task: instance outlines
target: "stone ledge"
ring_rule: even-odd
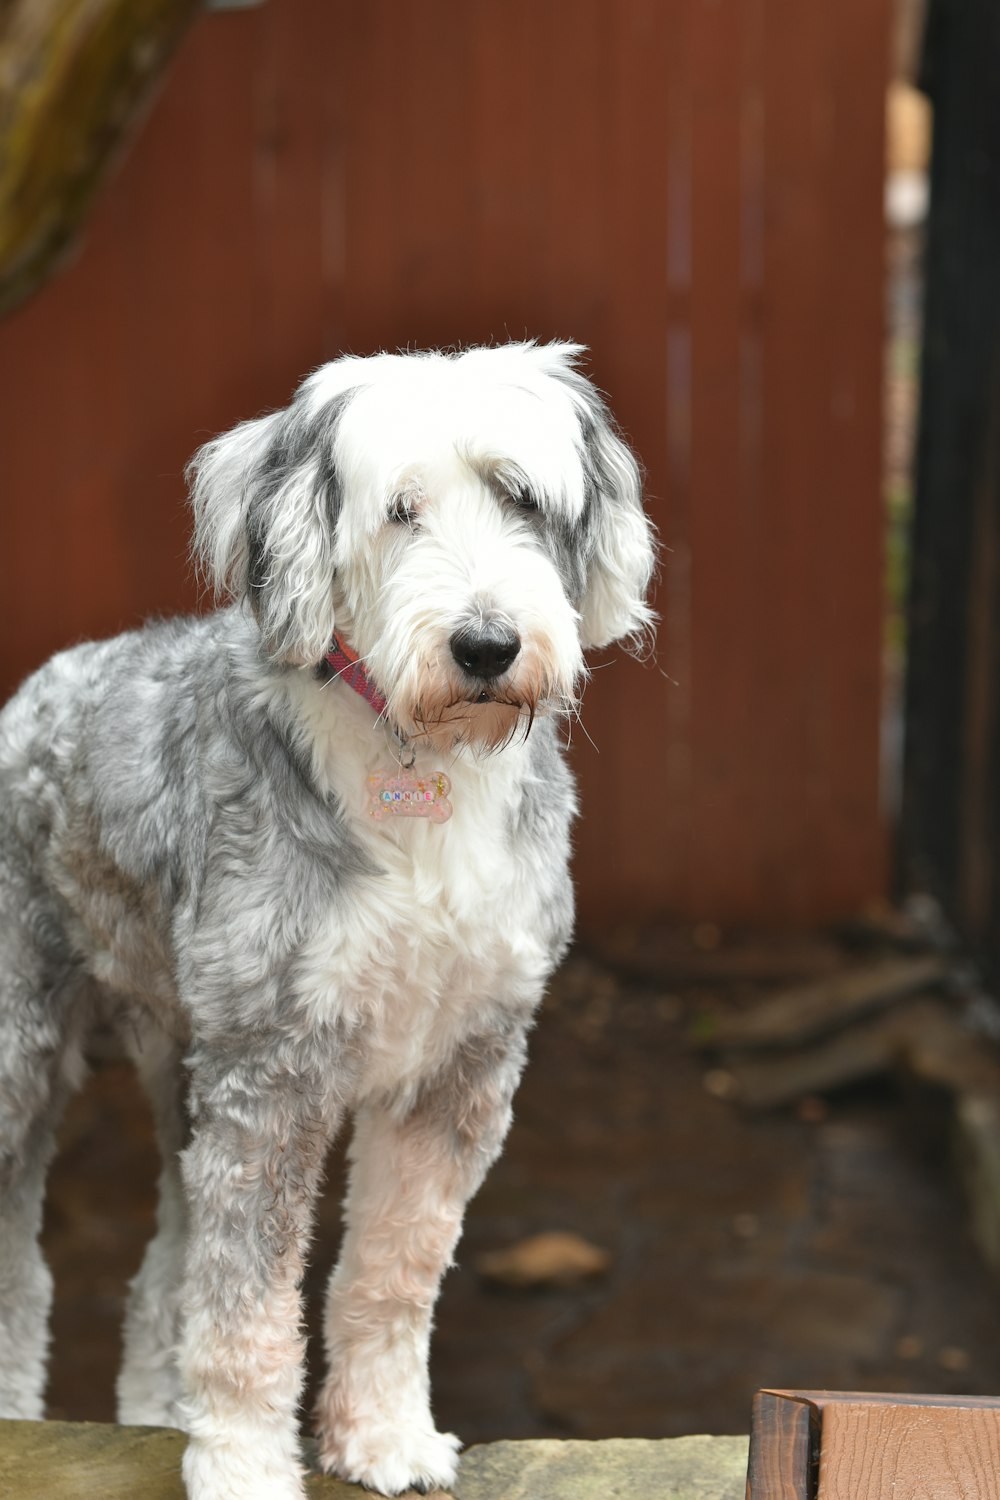
[[[665,1440],[618,1439],[595,1442],[543,1440],[499,1442],[474,1446],[463,1455],[453,1497],[462,1500],[641,1500],[744,1500],[748,1445],[745,1437],[692,1436]],[[179,1468],[186,1438],[174,1430],[85,1423],[0,1421],[0,1494],[19,1500],[185,1500]],[[327,1476],[312,1475],[306,1483],[310,1500],[357,1500],[367,1492]]]
[[[610,1500],[610,1496],[633,1500],[745,1500],[748,1440],[742,1437],[690,1436],[663,1440],[614,1439],[595,1442],[546,1440],[498,1442],[471,1447],[463,1456],[454,1492],[455,1500]]]

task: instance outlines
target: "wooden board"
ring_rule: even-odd
[[[764,1391],[754,1401],[746,1500],[990,1500],[995,1495],[1000,1464],[1000,1400],[992,1398],[828,1392]]]

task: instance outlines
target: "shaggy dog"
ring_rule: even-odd
[[[181,1425],[190,1435],[183,1468],[191,1500],[296,1500],[304,1494],[295,1416],[302,1386],[301,1277],[328,1143],[348,1114],[354,1121],[344,1241],[325,1309],[328,1374],[317,1413],[323,1467],[386,1493],[451,1484],[459,1440],[434,1430],[426,1375],[432,1308],[469,1199],[502,1146],[534,1009],[570,935],[569,833],[575,799],[557,731],[584,679],[583,650],[644,632],[653,552],[636,466],[569,344],[515,344],[460,353],[339,359],[306,379],[289,408],[246,423],[204,447],[192,463],[196,552],[213,583],[234,601],[206,618],[174,620],[60,654],[21,687],[0,720],[0,1414],[41,1417],[51,1282],[37,1246],[44,1176],[61,1107],[81,1076],[84,1036],[95,1020],[113,1021],[131,1051],[152,1103],[163,1159],[158,1229],[131,1290],[118,1395],[122,1422]]]

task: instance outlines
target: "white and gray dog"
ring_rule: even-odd
[[[433,1304],[459,1234],[464,1208],[504,1140],[534,1009],[570,934],[569,832],[575,800],[557,729],[585,677],[583,650],[645,632],[653,549],[636,466],[570,344],[517,344],[463,352],[339,359],[308,377],[288,409],[248,422],[205,446],[192,463],[196,553],[229,607],[65,651],[27,681],[0,717],[0,1414],[41,1416],[51,1281],[37,1246],[44,1178],[63,1101],[81,1077],[84,1036],[96,1019],[118,1027],[151,1097],[163,1159],[157,1234],[132,1285],[118,1393],[120,1420],[186,1428],[185,1476],[191,1500],[290,1500],[303,1494],[296,1420],[302,1385],[301,1283],[313,1208],[329,1143],[347,1114],[354,1122],[344,1244],[330,1285],[324,1325],[329,1371],[317,1412],[323,1467],[388,1494],[451,1483],[459,1440],[434,1430],[426,1369]]]

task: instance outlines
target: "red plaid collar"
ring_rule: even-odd
[[[335,676],[344,682],[355,692],[369,703],[379,717],[385,714],[387,709],[387,701],[368,675],[362,663],[354,652],[334,635],[331,645],[325,657],[326,662],[333,668]]]

